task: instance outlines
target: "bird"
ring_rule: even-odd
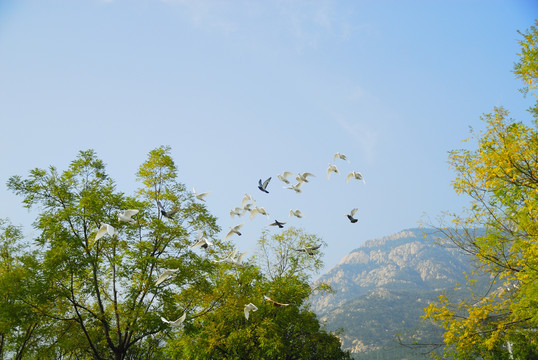
[[[240,231],[239,233],[239,229],[245,224],[240,224],[232,227],[230,227],[230,230],[225,237],[224,240],[228,239],[231,236],[235,233],[236,234],[240,236],[242,235]]]
[[[355,223],[359,220],[353,217],[357,211],[359,209],[355,208],[351,210],[350,214],[343,214],[349,219],[351,223]]]
[[[301,193],[302,192],[301,188],[300,188],[303,182],[300,182],[300,180],[297,184],[289,186],[290,187],[283,187],[285,188],[293,190],[297,193]]]
[[[340,159],[345,160],[349,162],[349,160],[348,160],[346,155],[344,154],[342,154],[338,152],[334,154],[333,161],[337,161],[335,160]]]
[[[339,172],[336,166],[337,165],[330,164],[330,162],[327,170],[327,175],[330,180],[330,176],[332,172],[336,173],[340,173]]]
[[[184,321],[186,318],[186,312],[184,312],[184,313],[180,318],[175,321],[170,321],[161,316],[161,320],[165,323],[166,323],[173,327],[180,327],[182,326]]]
[[[264,294],[264,299],[268,302],[272,303],[273,305],[277,307],[288,306],[289,304],[280,303],[276,301],[272,300],[272,299],[265,295]]]
[[[178,209],[174,209],[170,211],[166,211],[163,206],[159,200],[157,200],[157,204],[159,209],[160,209],[162,215],[167,218],[169,219],[173,219],[173,216],[179,211]]]
[[[234,209],[230,210],[230,215],[233,219],[234,216],[241,216],[245,213],[245,209],[244,209],[241,207],[235,207]]]
[[[250,211],[252,210],[252,206],[255,204],[255,200],[253,199],[251,195],[247,194],[246,193],[242,200],[241,205],[242,209],[247,210],[245,211]]]
[[[266,215],[268,218],[268,214],[266,211],[263,207],[257,207],[257,206],[251,210],[250,219],[251,221],[258,213],[264,215]]]
[[[271,179],[271,177],[270,177],[267,179],[262,183],[262,181],[260,178],[258,184],[258,190],[259,188],[262,192],[269,193],[266,189]]]
[[[211,192],[197,193],[197,192],[195,187],[193,187],[193,193],[196,198],[201,201],[205,202],[205,197]]]
[[[101,223],[101,226],[97,232],[95,237],[95,241],[99,240],[101,238],[107,234],[111,236],[117,235],[117,233],[116,229],[112,226],[108,224],[104,223]]]
[[[139,212],[139,210],[133,209],[127,209],[122,212],[117,214],[118,217],[118,221],[129,222],[127,223],[133,224],[137,222],[133,219],[131,217],[135,215]]]
[[[162,274],[160,275],[155,284],[157,286],[169,278],[172,278],[176,276],[178,274],[176,274],[179,270],[179,268],[175,269],[164,269]]]
[[[250,303],[248,304],[246,304],[244,308],[244,313],[247,320],[249,319],[249,315],[250,311],[257,311],[258,309],[254,304]]]
[[[298,218],[302,218],[303,216],[302,212],[298,209],[294,210],[290,209],[289,214],[290,218],[292,216],[296,216]]]
[[[349,173],[346,178],[346,183],[348,182],[353,178],[358,180],[362,180],[364,184],[365,182],[365,181],[362,174],[359,172],[357,172],[353,171]]]
[[[315,176],[314,174],[307,172],[303,172],[305,173],[298,173],[296,180],[300,182],[309,182],[307,178],[309,176]]]
[[[239,255],[236,260],[235,255],[236,255],[238,251],[236,248],[236,250],[224,258],[220,260],[214,261],[217,262],[223,262],[238,266],[242,266],[242,262],[244,257],[247,252],[244,252]]]
[[[204,249],[206,249],[210,246],[214,244],[211,242],[200,233],[199,234],[199,238],[197,242],[190,247],[193,249],[200,247]]]
[[[288,179],[286,178],[289,176],[293,176],[293,173],[292,173],[288,171],[285,171],[281,174],[277,175],[278,179],[279,179],[285,183],[288,184],[290,183]]]
[[[284,222],[280,222],[277,220],[275,220],[275,222],[268,225],[271,226],[278,226],[279,228],[283,228],[286,223]]]
[[[304,252],[308,254],[309,255],[314,255],[314,251],[320,248],[321,246],[321,244],[316,246],[305,247],[297,249],[294,249],[295,251]]]

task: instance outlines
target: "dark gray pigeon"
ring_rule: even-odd
[[[271,177],[270,177],[267,179],[262,183],[262,181],[260,178],[258,188],[262,191],[266,193],[269,193],[266,189],[271,179]]]

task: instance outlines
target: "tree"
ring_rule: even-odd
[[[456,173],[453,185],[457,193],[469,196],[471,200],[470,206],[463,215],[452,215],[452,225],[443,229],[448,241],[473,257],[479,269],[491,275],[493,280],[490,292],[453,303],[445,294],[427,308],[425,317],[440,323],[444,329],[444,342],[447,347],[447,354],[456,358],[473,359],[479,356],[485,359],[527,359],[538,358],[538,247],[538,132],[536,127],[531,127],[508,118],[508,112],[502,108],[495,108],[493,112],[482,117],[486,125],[485,131],[472,134],[472,139],[476,140],[476,150],[457,150],[450,153],[450,162]],[[532,26],[530,31],[524,34],[519,62],[515,67],[515,74],[526,82],[525,93],[531,93],[535,87],[538,64],[538,53],[537,48],[538,30]],[[475,228],[485,228],[483,233],[474,232]]]
[[[32,170],[27,180],[15,175],[9,179],[8,187],[23,198],[23,202],[27,208],[39,207],[40,213],[34,225],[39,232],[37,261],[34,265],[33,281],[23,284],[27,290],[25,300],[37,314],[51,322],[47,338],[41,340],[41,349],[48,348],[49,352],[44,358],[68,358],[119,359],[135,358],[162,359],[166,339],[172,333],[169,327],[159,317],[176,318],[186,311],[191,316],[196,296],[207,291],[211,285],[205,276],[214,266],[208,257],[200,257],[189,248],[198,229],[210,237],[219,230],[214,219],[176,179],[177,171],[168,147],[161,147],[150,152],[148,159],[140,168],[137,175],[143,185],[134,198],[117,191],[115,183],[105,172],[105,167],[92,150],[82,151],[62,174],[55,168]],[[179,269],[173,278],[158,287],[154,281],[164,268]],[[127,209],[138,209],[134,224],[119,221],[117,213]],[[105,223],[117,230],[98,239],[95,234]],[[177,215],[170,219],[163,217],[160,206],[177,210]],[[216,256],[212,251],[208,256]]]
[[[171,343],[171,357],[176,358],[201,359],[351,359],[349,354],[342,351],[340,341],[335,335],[322,330],[315,314],[308,309],[307,299],[314,290],[309,283],[309,272],[322,266],[320,252],[311,255],[293,250],[307,246],[322,244],[321,239],[297,229],[292,228],[271,236],[265,231],[258,242],[258,251],[254,258],[241,266],[221,264],[219,280],[214,291],[224,295],[212,312],[188,324],[182,336]],[[252,302],[259,310],[250,312],[248,321],[244,314],[244,306]],[[280,303],[290,304],[286,306],[275,306],[272,302],[265,300],[264,295]]]

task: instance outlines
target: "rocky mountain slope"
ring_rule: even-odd
[[[439,330],[432,324],[420,323],[424,308],[444,290],[451,292],[459,284],[465,284],[465,273],[469,273],[474,269],[468,258],[456,250],[436,245],[436,238],[441,235],[434,229],[409,229],[389,236],[368,241],[342,259],[339,264],[318,279],[331,285],[335,294],[320,294],[313,296],[311,300],[312,308],[330,330],[343,329],[342,338],[344,348],[351,351],[357,359],[395,359],[402,358],[404,349],[395,342],[395,334],[415,333],[415,338],[430,341],[439,341]],[[405,358],[412,359],[414,354],[410,353]],[[453,296],[464,296],[461,291]]]

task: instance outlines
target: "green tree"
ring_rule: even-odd
[[[480,355],[485,359],[527,359],[538,358],[538,237],[538,132],[536,128],[511,120],[504,108],[495,108],[493,112],[482,117],[487,127],[484,131],[471,134],[476,143],[476,149],[452,151],[450,155],[450,162],[456,173],[453,185],[457,193],[469,196],[472,202],[464,215],[452,215],[451,231],[449,227],[444,229],[447,239],[474,258],[479,269],[489,274],[495,282],[487,294],[478,294],[472,299],[462,300],[454,303],[445,295],[426,309],[426,317],[440,323],[444,329],[444,341],[447,346],[446,354],[458,358],[473,359]],[[538,30],[532,26],[530,31],[524,34],[519,62],[515,67],[515,74],[525,81],[525,92],[531,93],[535,87],[538,62],[537,42]],[[470,229],[485,228],[484,234],[478,234]]]
[[[335,335],[322,330],[316,316],[308,307],[307,299],[314,290],[309,283],[309,274],[322,266],[319,249],[313,256],[293,250],[302,247],[322,244],[321,239],[297,229],[291,228],[281,233],[270,236],[268,232],[263,233],[258,243],[257,255],[241,267],[224,263],[219,265],[219,279],[214,291],[222,294],[221,300],[214,304],[214,310],[187,325],[182,336],[171,342],[171,356],[175,358],[205,359],[351,359],[349,354],[342,351],[340,341]],[[244,314],[244,306],[252,302],[259,310],[250,312],[248,321]],[[280,303],[289,304],[288,306],[277,306],[264,298],[264,295]]]
[[[147,359],[158,359],[163,357],[166,339],[173,333],[170,327],[161,321],[160,316],[175,319],[186,311],[191,318],[197,310],[194,305],[197,297],[209,291],[211,283],[206,274],[211,272],[214,265],[209,259],[218,255],[212,251],[205,256],[199,256],[189,248],[198,230],[210,237],[219,231],[215,220],[203,205],[199,204],[177,179],[177,170],[167,147],[161,147],[150,152],[148,159],[140,168],[137,174],[142,186],[134,197],[129,197],[118,191],[114,182],[107,174],[103,163],[92,150],[81,152],[66,171],[60,172],[55,168],[32,170],[26,180],[17,175],[9,178],[8,187],[22,197],[26,207],[40,209],[34,225],[39,232],[37,239],[38,253],[32,281],[26,284],[25,300],[39,316],[48,319],[48,335],[41,345],[49,351],[40,358]],[[165,268],[178,269],[175,277],[156,287],[155,280]],[[137,209],[133,224],[119,221],[117,213],[127,209]],[[96,234],[105,223],[116,228],[116,233],[97,239]],[[176,215],[170,219],[163,217],[158,202],[167,209],[177,209]]]

